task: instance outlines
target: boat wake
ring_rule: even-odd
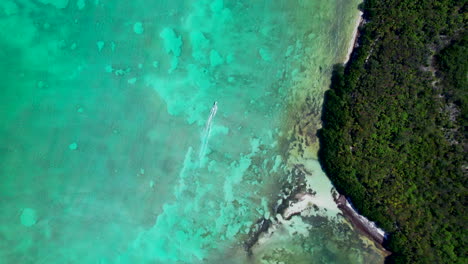
[[[210,114],[206,122],[204,130],[201,137],[201,145],[199,155],[199,161],[201,165],[201,163],[204,157],[205,153],[208,143],[214,118],[218,109],[216,100],[211,109]]]

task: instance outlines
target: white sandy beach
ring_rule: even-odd
[[[360,10],[359,12],[359,15],[356,20],[352,36],[353,36],[350,41],[348,47],[347,54],[343,63],[346,64],[349,60],[356,43],[358,37],[359,31],[359,27],[363,20],[363,14]]]

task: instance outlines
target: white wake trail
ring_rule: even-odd
[[[201,140],[202,140],[199,155],[199,161],[201,165],[201,163],[203,158],[207,147],[211,131],[212,123],[213,125],[213,120],[215,116],[218,109],[216,100],[211,109],[210,114],[206,122],[205,128],[202,135]]]

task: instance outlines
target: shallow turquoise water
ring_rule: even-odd
[[[0,178],[0,263],[222,263],[355,263],[381,260],[377,252],[369,246],[338,216],[320,215],[294,218],[287,223],[278,223],[275,210],[282,193],[300,180],[293,168],[304,160],[314,165],[317,141],[304,135],[313,135],[318,127],[322,95],[328,84],[331,65],[343,60],[357,13],[357,1],[338,0],[328,1],[204,1],[4,0],[0,4],[0,69],[2,78],[0,102]],[[251,256],[246,253],[245,245],[263,219],[272,219],[277,231],[264,243],[253,247]],[[316,174],[326,179],[318,167]],[[217,101],[217,112],[212,108]]]

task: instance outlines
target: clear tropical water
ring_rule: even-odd
[[[331,205],[330,184],[316,162],[317,141],[313,136],[320,125],[320,112],[323,92],[328,85],[332,64],[343,61],[357,14],[358,1],[344,0],[213,1],[37,0],[1,0],[0,5],[0,178],[0,263],[376,263],[383,260],[378,251],[352,229]],[[327,203],[286,220],[275,213],[281,198],[295,185],[304,181],[305,176],[309,189]],[[274,224],[251,248],[248,244],[266,218]]]

